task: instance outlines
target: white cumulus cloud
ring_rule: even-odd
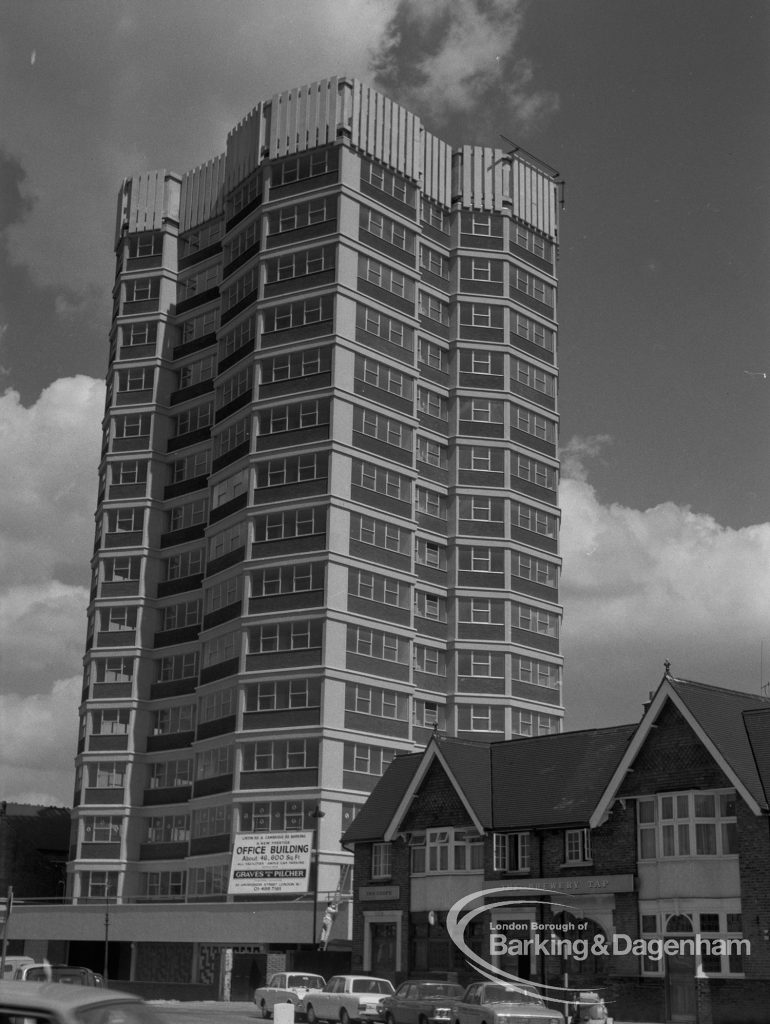
[[[588,479],[590,464],[585,458],[599,455],[604,439],[576,439],[568,445],[570,474],[561,483],[562,516],[561,549],[564,562],[561,597],[564,608],[565,699],[569,726],[636,720],[643,700],[662,676],[664,659],[671,659],[673,674],[707,683],[759,692],[760,643],[768,634],[767,609],[770,605],[770,522],[734,530],[720,525],[712,517],[668,502],[643,510],[601,503]]]
[[[78,722],[77,712],[82,682],[80,676],[52,681],[47,692],[31,695],[0,692],[0,777],[3,783],[0,798],[16,802],[71,806],[74,781],[73,765],[76,747]]]
[[[89,551],[93,541],[93,515],[96,503],[97,474],[105,384],[86,376],[58,379],[44,390],[32,407],[24,407],[16,391],[8,389],[0,398],[0,499],[0,596],[12,586],[25,586],[35,582],[48,582],[59,568],[77,569],[80,579],[87,580]]]
[[[531,60],[519,53],[518,45],[523,25],[525,6],[520,0],[423,0],[419,3],[401,0],[373,57],[379,83],[402,103],[426,116],[441,120],[472,112],[476,122],[486,107],[495,121],[502,115],[514,121],[517,128],[526,128],[551,115],[558,107],[558,98],[553,92],[537,88]]]

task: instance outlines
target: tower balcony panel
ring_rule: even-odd
[[[196,779],[193,785],[193,796],[196,798],[222,793],[230,792],[233,788],[233,774],[231,772],[226,774],[202,779]],[[191,853],[204,852],[200,850],[195,850],[191,848]]]
[[[178,497],[200,490],[207,489],[208,485],[208,476],[203,475],[195,477],[175,483],[169,484],[164,488],[163,499],[168,500]]]
[[[323,662],[323,647],[294,649],[246,655],[246,670],[250,672],[261,671],[273,671],[283,669],[290,669],[320,666]]]
[[[190,747],[195,737],[194,731],[189,731],[169,733],[161,733],[147,736],[146,741],[146,748],[147,752],[155,752],[169,750],[176,750]]]
[[[198,723],[196,731],[196,740],[202,740],[217,736],[226,735],[235,732],[237,723],[235,714],[231,714],[211,721]]]
[[[219,296],[219,287],[212,287],[189,297],[178,303],[175,311],[177,316],[184,314],[197,307],[218,300]]]
[[[136,645],[136,640],[137,634],[136,630],[117,630],[113,631],[99,631],[96,635],[96,647],[104,648],[132,647]]]
[[[534,404],[541,406],[552,411],[556,409],[556,399],[555,395],[549,395],[542,391],[532,388],[517,381],[511,380],[509,389],[512,394],[522,397]]]
[[[190,841],[190,847],[189,856],[196,856],[230,851],[230,836],[229,832],[223,834],[193,838]]]
[[[554,350],[546,348],[536,343],[522,337],[514,332],[509,333],[509,341],[513,348],[535,357],[548,364],[555,365],[556,359]]]
[[[209,516],[209,525],[212,525],[245,508],[248,503],[248,496],[245,492],[211,509]],[[207,569],[208,576],[213,572],[218,570]],[[214,564],[218,561],[214,559]]]
[[[121,846],[120,842],[113,843],[105,842],[82,842],[80,848],[79,859],[84,860],[117,860],[121,859]]]
[[[319,782],[319,770],[316,766],[302,769],[269,770],[251,771],[241,771],[238,791],[251,790],[300,789],[317,787]]]
[[[129,736],[126,734],[92,734],[87,739],[86,749],[90,752],[103,752],[107,751],[118,752],[126,752],[129,748]]]
[[[113,404],[117,407],[139,405],[150,405],[153,400],[153,393],[152,389],[143,389],[145,390],[127,391],[120,391],[115,394]]]
[[[177,804],[189,802],[192,794],[192,785],[181,785],[177,786],[151,788],[145,789],[143,795],[143,806],[159,806],[167,804]]]
[[[270,400],[280,397],[295,395],[317,390],[328,389],[332,384],[332,372],[322,372],[299,377],[295,377],[285,380],[279,380],[266,384],[260,384],[259,393],[260,400]]]
[[[511,641],[515,644],[532,648],[549,653],[558,654],[560,650],[560,644],[558,636],[552,636],[523,629],[514,626],[511,631]]]
[[[92,699],[97,700],[125,699],[133,697],[133,684],[129,682],[124,683],[93,683],[91,690],[91,695]]]
[[[512,477],[510,487],[512,491],[540,500],[551,505],[556,506],[558,501],[557,495],[557,491],[522,479],[518,477]]]
[[[557,708],[561,708],[561,686],[553,687],[548,687],[513,679],[511,683],[511,696],[524,700],[551,705]]]
[[[202,669],[200,675],[200,683],[203,685],[230,676],[234,676],[238,674],[240,667],[240,661],[239,657],[234,657],[207,666]]]
[[[90,806],[95,805],[107,805],[112,806],[125,804],[125,794],[123,788],[89,787],[85,789],[83,803]]]
[[[140,592],[140,580],[124,580],[126,581],[114,582],[101,581],[98,590],[98,596],[104,598],[109,598],[129,596],[138,596]]]
[[[110,448],[111,453],[120,453],[138,451],[150,451],[150,434],[126,437],[112,437]]]
[[[250,439],[246,440],[214,459],[212,463],[212,473],[215,473],[248,455],[250,448]]]
[[[318,590],[299,591],[288,593],[271,595],[255,598],[250,598],[248,602],[248,611],[249,615],[269,613],[277,613],[292,610],[305,610],[324,607],[325,595],[323,588]]]
[[[153,682],[150,687],[150,700],[166,699],[192,693],[197,689],[198,681],[197,677],[191,677],[169,680],[161,680]]]
[[[336,234],[338,229],[338,221],[336,217],[306,225],[305,226],[268,235],[266,243],[267,250],[285,246],[295,246],[305,242],[326,236]]]
[[[209,562],[206,567],[206,578],[210,577],[225,569],[238,564],[245,560],[245,547],[241,546],[214,559]],[[209,628],[208,625],[204,628]]]
[[[320,287],[326,287],[335,284],[336,271],[333,267],[313,273],[266,283],[264,287],[264,299],[268,300],[298,292],[305,292]]]
[[[249,388],[230,402],[215,411],[215,423],[218,424],[233,414],[251,403],[252,399],[252,390]]]
[[[330,425],[327,423],[316,426],[267,434],[258,435],[256,441],[256,448],[258,452],[269,451],[285,448],[294,448],[301,445],[310,444],[328,440],[330,436]]]
[[[155,649],[194,641],[198,639],[200,630],[200,623],[169,630],[156,632],[153,645]]]
[[[137,498],[143,498],[147,496],[147,481],[123,484],[110,484],[107,493],[108,500],[123,500]]]
[[[205,524],[196,524],[163,534],[160,536],[160,545],[161,549],[183,544],[203,538],[205,534]],[[119,536],[128,536],[126,535],[116,535]]]
[[[202,573],[176,579],[160,581],[157,587],[157,597],[162,598],[198,589],[202,586],[203,577]]]
[[[275,710],[257,711],[246,711],[243,715],[242,731],[258,730],[265,733],[280,729],[288,729],[295,730],[305,727],[319,726],[321,721],[321,707],[299,707]]]
[[[227,606],[207,613],[204,617],[202,629],[206,630],[211,629],[239,617],[242,612],[242,603],[240,600]]]
[[[528,447],[533,450],[546,455],[552,458],[556,458],[556,444],[516,428],[511,428],[510,434],[511,440],[524,447]]]
[[[188,841],[180,841],[178,842],[156,843],[143,843],[140,845],[139,856],[140,861],[161,860],[180,860],[186,857],[188,853]]]
[[[501,538],[505,536],[505,525],[503,521],[494,521],[470,519],[461,519],[458,519],[458,526],[457,531],[458,535],[465,537],[494,537]]]
[[[173,392],[171,394],[169,398],[169,404],[173,406],[180,404],[212,392],[214,387],[214,383],[213,379],[206,379]]]
[[[418,635],[429,638],[444,641],[448,640],[448,623],[444,621],[415,616],[414,625]]]
[[[204,442],[210,439],[211,431],[211,427],[203,427],[169,438],[167,442],[167,453],[175,452],[183,448]]]
[[[172,359],[177,360],[202,351],[216,345],[217,340],[215,332],[211,332],[175,346],[172,352]]]
[[[157,347],[155,342],[142,345],[131,345],[121,344],[118,349],[118,362],[133,361],[153,358],[157,352]]]

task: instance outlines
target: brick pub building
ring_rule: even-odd
[[[468,905],[479,910],[463,936],[470,950],[498,967],[545,987],[545,993],[557,996],[559,987],[599,989],[618,1020],[696,1022],[700,1024],[767,1024],[770,1001],[770,832],[767,813],[770,788],[770,701],[752,695],[674,678],[668,670],[638,724],[503,742],[486,748],[448,739],[433,739],[422,754],[398,757],[344,838],[355,851],[354,967],[374,971],[395,956],[398,978],[430,972],[452,972],[465,981],[475,974],[446,928],[455,901],[486,890]],[[589,949],[536,947],[536,935],[587,938]],[[493,934],[523,940],[505,946]]]

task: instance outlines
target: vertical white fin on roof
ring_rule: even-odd
[[[266,144],[266,133],[268,129],[265,104],[260,103],[228,133],[226,153],[225,192],[229,191],[246,178],[259,166],[264,158],[263,150]]]
[[[224,209],[224,199],[226,159],[224,153],[183,175],[181,183],[180,196],[179,230],[183,232],[222,213]]]
[[[156,230],[161,229],[165,219],[177,221],[179,216],[179,203],[180,181],[179,177],[164,170],[147,171],[124,179],[119,195],[116,223],[116,244],[123,233]]]

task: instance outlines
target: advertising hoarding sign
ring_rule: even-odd
[[[304,893],[308,891],[313,845],[313,831],[289,831],[282,832],[238,833],[235,837],[228,888],[228,894],[235,895],[285,894]]]

